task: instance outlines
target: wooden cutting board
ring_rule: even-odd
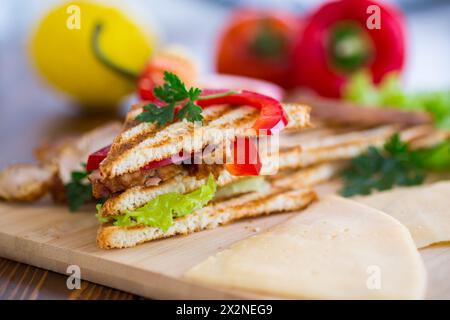
[[[189,282],[182,277],[185,271],[206,258],[230,246],[235,242],[265,230],[289,218],[294,213],[273,215],[266,217],[246,220],[226,226],[189,235],[156,241],[141,245],[134,248],[118,250],[101,250],[96,247],[95,240],[98,223],[94,216],[94,208],[87,208],[83,212],[69,213],[65,207],[43,202],[35,206],[0,203],[0,256],[65,274],[69,265],[79,265],[83,279],[126,291],[149,298],[194,299],[259,298],[277,298],[240,291],[226,290],[208,287]],[[450,299],[450,246],[435,246],[421,250],[429,275],[429,281],[427,297],[433,299]]]

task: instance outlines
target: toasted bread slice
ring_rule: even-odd
[[[401,130],[401,127],[397,125],[384,125],[371,128],[362,129],[354,128],[344,128],[346,129],[326,127],[320,128],[315,128],[307,130],[301,130],[293,132],[287,135],[283,133],[280,137],[280,149],[300,146],[302,150],[308,150],[321,148],[334,147],[338,145],[351,144],[355,144],[366,141],[388,137]]]
[[[174,224],[167,232],[163,232],[160,228],[139,226],[140,227],[118,227],[110,224],[100,226],[97,235],[97,245],[104,249],[133,247],[138,244],[149,241],[177,235],[185,235],[202,230],[215,228],[222,225],[241,219],[282,212],[293,211],[303,209],[316,199],[316,195],[311,189],[302,189],[286,191],[282,189],[273,189],[269,192],[263,193],[252,193],[244,195],[228,200],[211,204],[193,213],[175,220]]]
[[[312,141],[304,145],[282,149],[273,161],[278,161],[279,169],[283,170],[308,167],[309,166],[320,163],[341,160],[348,160],[366,151],[369,146],[381,147],[395,132],[399,132],[402,140],[407,142],[411,142],[419,138],[425,137],[433,132],[433,128],[427,125],[413,127],[399,131],[394,129],[390,126],[386,127],[364,130],[333,137],[319,139],[318,141]],[[264,167],[261,174],[265,174]],[[270,162],[270,160],[265,159],[265,161]]]
[[[157,130],[153,123],[140,123],[135,120],[136,116],[142,112],[142,106],[134,106],[128,114],[122,132],[115,138],[108,156],[99,166],[103,177],[110,178],[123,174],[136,171],[150,162],[168,158],[182,151],[187,152],[199,152],[207,145],[222,145],[226,139],[232,139],[236,136],[250,136],[255,135],[255,131],[251,129],[260,114],[255,108],[245,107],[214,106],[206,108],[203,112],[203,126],[198,126],[185,120],[176,122]],[[289,104],[284,106],[289,121],[288,128],[301,128],[309,126],[309,106],[295,104]],[[225,129],[233,129],[232,132],[228,131],[225,135]],[[194,140],[194,136],[203,138]]]
[[[431,133],[423,137],[421,137],[412,141],[410,145],[412,149],[428,148],[436,145],[450,139],[450,130],[446,130],[436,129]]]
[[[335,162],[324,163],[316,165],[301,169],[293,170],[289,170],[275,176],[269,178],[269,180],[273,180],[272,185],[276,187],[283,187],[288,186],[291,188],[301,188],[316,185],[330,180],[338,174],[346,165],[346,161],[333,161]]]
[[[319,120],[323,122],[340,125],[360,126],[376,126],[384,124],[400,124],[413,125],[430,124],[433,122],[432,117],[428,113],[421,111],[411,111],[401,110],[397,108],[377,107],[367,107],[350,102],[331,98],[327,98],[316,96],[299,95],[295,97],[291,97],[292,101],[309,104],[312,108],[312,116],[314,120]]]

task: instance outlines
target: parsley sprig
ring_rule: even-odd
[[[84,170],[80,171],[75,171],[71,172],[71,181],[65,185],[66,191],[66,199],[68,203],[70,211],[74,212],[78,210],[83,204],[92,199],[92,186],[87,178],[91,172],[86,170],[86,165],[83,163]]]
[[[411,150],[407,144],[401,141],[400,137],[397,133],[385,144],[382,151],[372,146],[368,148],[367,152],[353,159],[348,167],[341,174],[343,181],[342,195],[348,197],[359,194],[364,195],[370,194],[374,190],[387,190],[392,188],[396,185],[403,186],[409,186],[421,184],[425,181],[427,171],[434,170],[446,170],[450,169],[450,141],[444,142],[431,148],[426,148],[415,150]]]
[[[166,104],[158,105],[154,103],[150,103],[143,107],[144,111],[136,117],[137,120],[143,122],[150,122],[154,123],[159,127],[163,126],[174,121],[175,116],[180,120],[185,119],[190,122],[203,121],[202,108],[196,104],[196,100],[201,100],[226,96],[235,93],[234,91],[230,91],[210,96],[200,96],[203,90],[193,87],[187,89],[185,85],[176,74],[166,71],[164,73],[164,83],[160,86],[155,87],[153,91],[155,97]],[[176,107],[180,106],[182,106],[178,111],[176,115],[175,114]]]

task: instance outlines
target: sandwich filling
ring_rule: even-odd
[[[227,199],[237,195],[258,191],[263,192],[270,190],[271,186],[263,177],[251,177],[242,179],[220,188],[219,189],[212,173],[210,174],[206,183],[199,188],[189,193],[185,194],[174,192],[166,193],[158,196],[143,206],[134,210],[126,210],[124,214],[108,216],[103,215],[102,208],[102,204],[97,204],[97,218],[102,223],[111,223],[116,226],[126,227],[141,226],[157,227],[166,232],[174,223],[174,219],[185,216],[202,208],[212,201],[217,200]]]

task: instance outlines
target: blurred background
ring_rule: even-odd
[[[43,141],[49,141],[69,132],[77,132],[86,130],[109,119],[118,117],[113,108],[102,108],[102,113],[85,115],[75,99],[49,85],[48,77],[64,82],[64,72],[77,71],[83,68],[82,64],[70,59],[66,64],[61,57],[80,53],[62,40],[58,49],[48,39],[56,38],[65,39],[63,34],[58,34],[57,24],[49,22],[44,28],[47,35],[35,34],[48,12],[61,5],[65,10],[67,1],[53,0],[0,0],[0,109],[3,113],[0,117],[0,142],[1,148],[0,167],[13,162],[26,162],[31,160],[33,147]],[[221,33],[229,23],[232,11],[241,6],[254,7],[270,11],[275,9],[285,11],[300,19],[326,1],[300,0],[154,0],[129,0],[125,1],[95,1],[103,5],[118,7],[146,35],[149,43],[143,48],[109,43],[107,30],[105,36],[104,50],[112,48],[118,53],[109,52],[122,64],[139,72],[133,63],[147,58],[146,54],[166,45],[175,44],[182,46],[197,61],[200,74],[208,74],[216,71],[216,57]],[[406,90],[447,90],[450,86],[450,0],[398,0],[390,1],[404,12],[406,28],[406,60],[402,76]],[[113,13],[105,13],[118,27],[125,25],[129,31],[120,36],[137,40],[140,36],[135,29]],[[99,77],[92,75],[103,83],[96,95],[106,95],[115,88]],[[133,99],[128,97],[134,93],[130,92],[120,103],[124,111]],[[50,62],[51,66],[42,67],[42,61],[59,51]],[[135,52],[134,56],[130,53],[130,64],[122,52]],[[85,87],[95,88],[85,77]],[[38,43],[39,36],[47,40]],[[33,67],[36,62],[41,64],[40,68]],[[124,84],[124,92],[131,91]],[[81,11],[81,22],[83,23],[83,11]]]

